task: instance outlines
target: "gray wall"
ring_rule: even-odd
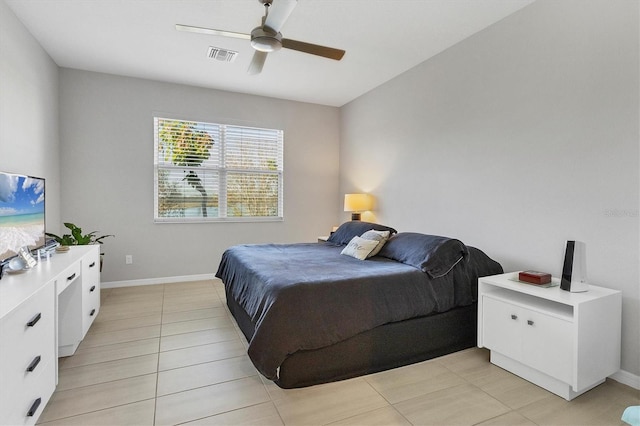
[[[341,192],[363,190],[372,192],[378,200],[377,219],[402,231],[415,231],[456,237],[483,250],[502,263],[506,271],[533,269],[561,274],[565,240],[574,239],[586,242],[589,282],[623,291],[623,322],[622,369],[640,375],[639,254],[639,31],[638,1],[561,1],[540,0],[341,108]]]
[[[60,220],[60,184],[59,161],[58,112],[58,67],[7,6],[4,1],[0,1],[0,170],[46,178],[46,227],[53,232],[57,232]]]
[[[117,236],[104,240],[105,261],[102,278],[103,282],[183,276],[215,273],[223,250],[234,244],[243,243],[315,241],[318,235],[326,235],[334,224],[338,201],[339,110],[335,108],[131,78],[67,69],[60,70],[62,205],[62,218],[83,227],[84,231],[96,230]],[[154,155],[153,114],[169,117],[284,129],[284,222],[182,224],[153,224],[153,161]],[[133,255],[134,264],[125,266],[126,254]]]

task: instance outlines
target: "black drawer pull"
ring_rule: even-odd
[[[95,261],[93,262],[90,264],[89,263],[89,268],[91,268],[95,266]]]
[[[513,314],[511,314],[511,319],[513,320],[517,320],[517,315]]]
[[[41,356],[36,356],[27,368],[28,373],[29,372],[33,372],[41,360]]]
[[[34,318],[30,320],[27,324],[28,327],[33,327],[41,318],[41,313],[38,313]]]
[[[95,285],[93,286],[89,289],[89,292],[93,292],[95,289],[96,288]]]
[[[76,277],[76,273],[73,273],[71,276],[67,277],[67,281],[71,281],[72,280]]]
[[[534,321],[530,320],[527,320],[527,324],[530,325],[534,325]]]
[[[96,310],[94,309],[92,309],[90,313],[90,316],[93,316],[94,315]]]
[[[37,398],[33,403],[27,414],[28,417],[30,417],[34,416],[38,408],[41,403],[41,398]]]

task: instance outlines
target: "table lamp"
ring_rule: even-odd
[[[351,220],[356,221],[361,220],[361,212],[371,210],[372,208],[372,197],[367,194],[345,194],[344,203],[344,211],[348,212],[352,212]]]

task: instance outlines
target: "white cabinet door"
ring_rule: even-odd
[[[535,369],[566,383],[573,383],[573,323],[569,321],[537,312],[523,309],[522,314],[522,362]]]
[[[521,359],[522,354],[521,349],[521,316],[518,308],[510,304],[485,296],[483,299],[483,345],[488,348],[509,357],[516,359]]]
[[[484,306],[483,313],[483,341],[485,347],[518,361],[566,383],[573,383],[573,323],[553,316],[511,304],[507,302],[484,296],[483,301]]]

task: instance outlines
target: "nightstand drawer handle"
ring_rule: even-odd
[[[32,372],[33,372],[41,360],[41,356],[36,356],[27,368],[27,370],[25,371]]]
[[[76,277],[76,273],[73,273],[71,276],[67,277],[67,281],[71,281],[72,280]]]
[[[92,309],[90,313],[90,316],[93,316],[94,315],[96,310],[94,309]]]
[[[93,292],[95,289],[96,288],[95,285],[91,287],[89,291],[89,292]]]
[[[28,417],[30,417],[34,416],[38,408],[41,403],[41,398],[37,398],[33,403],[27,414]]]
[[[527,324],[530,325],[534,325],[534,321],[530,320],[527,320]]]
[[[29,327],[33,327],[41,318],[41,313],[38,313],[35,317],[26,324]]]
[[[513,314],[511,314],[511,319],[513,320],[517,320],[517,315]]]
[[[91,268],[95,266],[95,261],[93,262],[89,265],[89,268]]]

